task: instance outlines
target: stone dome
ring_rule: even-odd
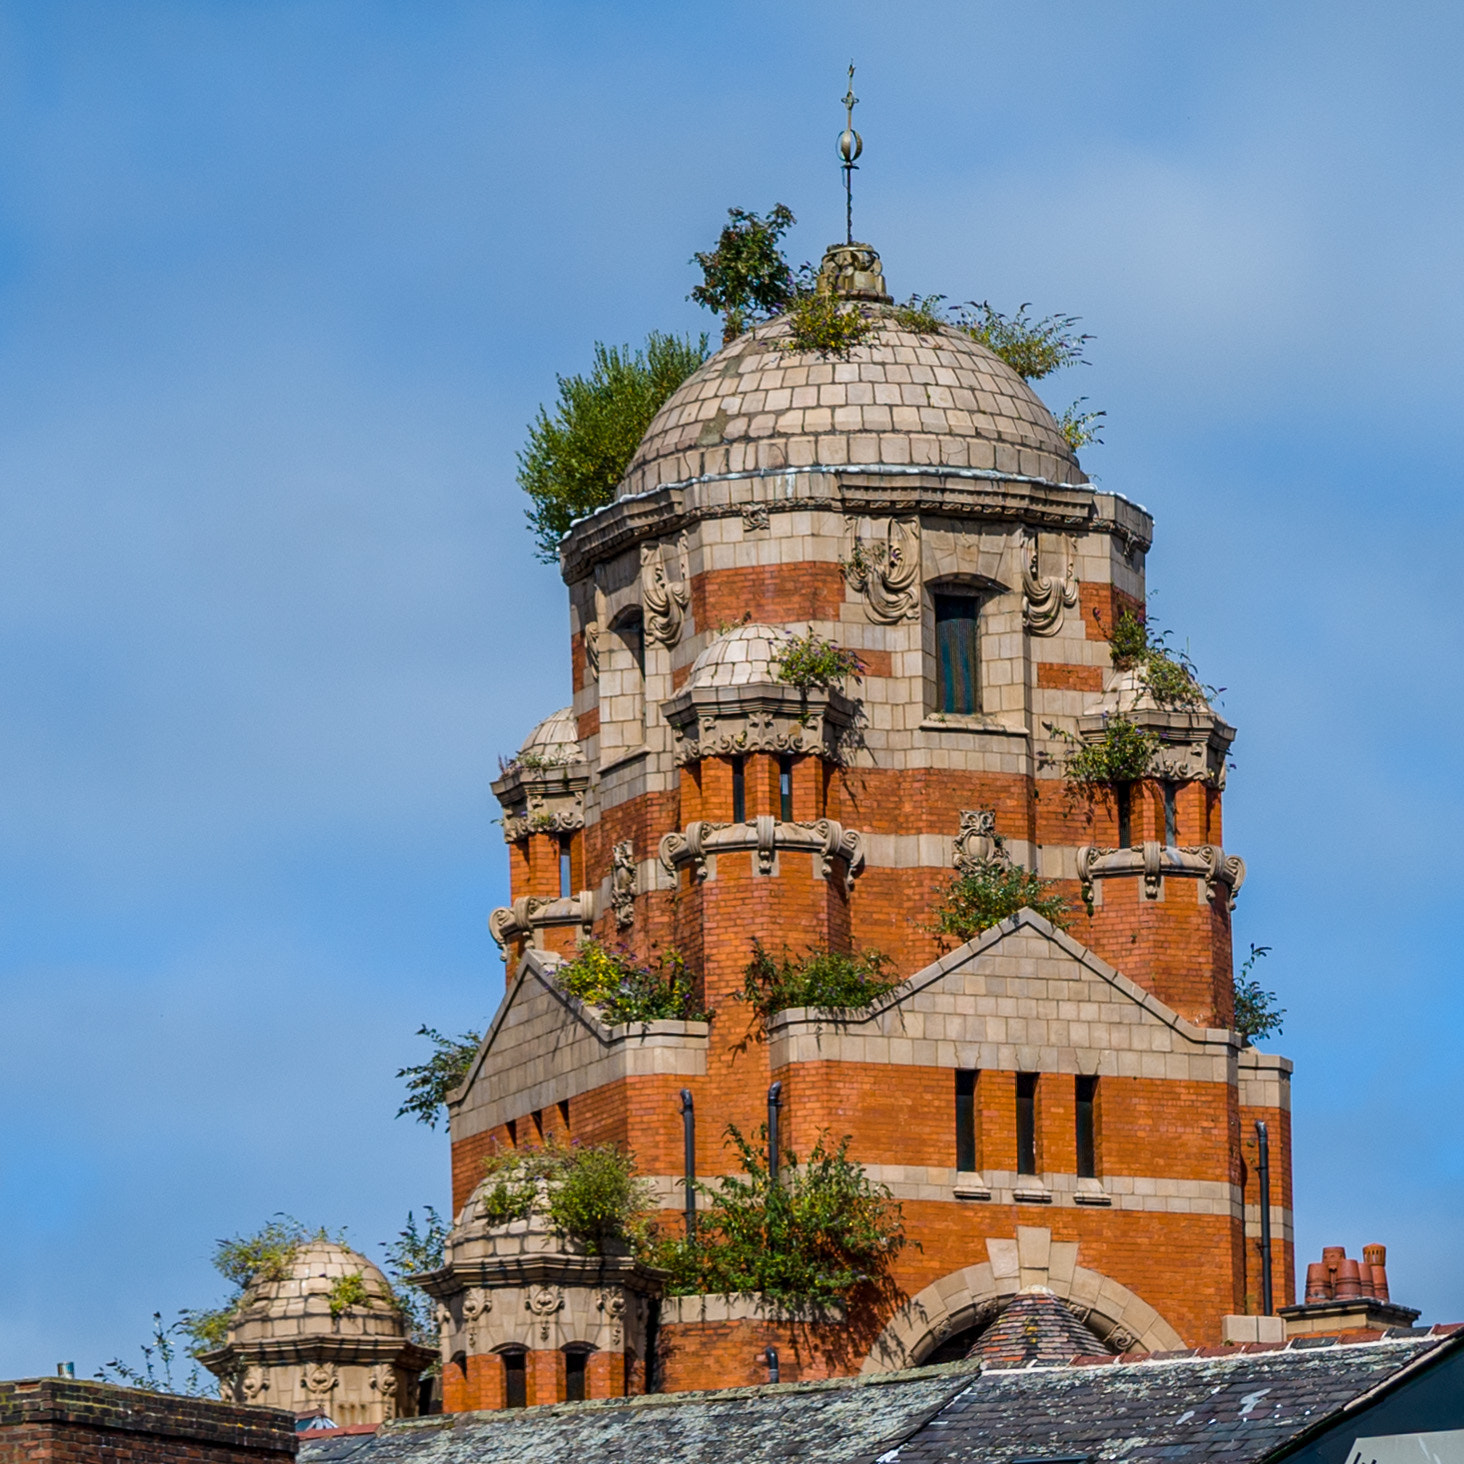
[[[260,1338],[305,1337],[321,1333],[405,1337],[405,1324],[385,1275],[367,1257],[338,1242],[316,1239],[300,1244],[286,1272],[279,1279],[259,1281],[249,1290],[230,1327],[229,1340],[244,1343]],[[341,1283],[354,1276],[360,1276],[360,1287],[341,1288]],[[334,1298],[338,1310],[332,1315],[331,1303]],[[357,1296],[345,1304],[350,1291]]]
[[[566,707],[555,712],[535,726],[516,755],[516,760],[530,759],[549,764],[559,764],[581,760],[583,755],[578,738],[576,722],[571,707]]]
[[[1102,694],[1083,707],[1083,716],[1100,715],[1130,717],[1142,713],[1162,713],[1168,711],[1178,711],[1214,715],[1214,710],[1202,696],[1193,705],[1181,708],[1161,707],[1151,693],[1137,668],[1112,673]]]
[[[785,316],[759,326],[718,351],[677,389],[652,420],[616,496],[636,496],[664,484],[715,475],[818,466],[877,470],[880,465],[1003,473],[1071,485],[1088,481],[1054,418],[1029,385],[991,351],[952,326],[922,335],[898,326],[889,307],[862,304],[881,324],[872,342],[853,348],[847,361],[787,350],[790,328]]]
[[[788,631],[764,624],[748,623],[736,627],[713,640],[697,657],[689,674],[686,685],[691,688],[731,687],[779,681],[773,661],[794,638]]]

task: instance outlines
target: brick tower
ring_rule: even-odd
[[[1207,706],[1167,711],[1113,666],[1108,639],[1123,608],[1142,613],[1152,521],[1144,509],[1090,484],[1053,417],[1024,381],[968,334],[900,328],[872,248],[831,248],[820,288],[858,301],[880,329],[842,361],[791,351],[786,319],[761,325],[718,351],[670,398],[650,427],[612,504],[574,526],[560,553],[571,606],[573,706],[543,721],[497,784],[512,866],[512,904],[491,917],[509,964],[507,995],[467,1080],[451,1101],[455,1211],[472,1196],[489,1149],[557,1133],[629,1146],[674,1211],[683,1204],[681,1090],[694,1095],[698,1175],[727,1172],[724,1126],[757,1129],[771,1081],[782,1083],[784,1137],[802,1154],[827,1130],[901,1201],[912,1246],[898,1260],[899,1300],[815,1337],[742,1298],[681,1298],[662,1304],[666,1388],[764,1381],[761,1347],[782,1343],[784,1378],[899,1366],[961,1351],[1019,1289],[1047,1287],[1110,1349],[1219,1342],[1224,1315],[1262,1311],[1255,1121],[1269,1126],[1274,1305],[1292,1301],[1288,1061],[1247,1048],[1235,1034],[1230,918],[1245,866],[1222,848],[1221,799],[1232,729]],[[675,948],[696,974],[711,1020],[611,1028],[554,987],[553,964],[585,933],[648,957]],[[754,937],[772,949],[881,950],[907,982],[868,1013],[783,1012],[758,1031],[735,999]],[[952,951],[930,932],[931,912],[957,869],[998,846],[1057,884],[1075,909],[1065,932],[1027,910]],[[1090,800],[1075,798],[1062,770],[1074,740],[1097,742],[1116,713],[1158,740],[1149,775]],[[461,1311],[468,1280],[441,1284],[450,1406],[478,1406],[467,1361],[544,1350],[519,1320],[468,1330]],[[778,677],[779,650],[809,629],[859,654],[867,675],[832,691],[792,686]],[[636,1387],[643,1357],[614,1372]],[[556,1334],[554,1347],[603,1345]]]

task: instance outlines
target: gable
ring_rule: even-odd
[[[772,1062],[843,1061],[1011,1071],[1064,1071],[1216,1082],[1230,1081],[1237,1050],[1232,1033],[1195,1027],[1158,999],[1033,912],[1024,910],[921,971],[867,1013],[837,1015],[807,1009],[782,1013],[769,1026]]]
[[[582,1003],[558,989],[553,980],[555,958],[533,950],[523,958],[464,1081],[448,1101],[452,1139],[458,1141],[619,1079],[648,1074],[703,1075],[706,1069],[707,1025],[701,1022],[657,1021],[610,1028]]]

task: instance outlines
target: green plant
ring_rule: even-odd
[[[1102,420],[1108,414],[1103,410],[1085,412],[1080,410],[1082,404],[1087,398],[1082,396],[1055,419],[1059,429],[1070,448],[1077,453],[1090,444],[1101,445],[1103,440],[1098,434],[1102,427]]]
[[[1264,990],[1251,974],[1257,962],[1270,954],[1271,947],[1252,944],[1235,985],[1235,1006],[1234,1029],[1248,1047],[1257,1041],[1281,1032],[1286,1009],[1278,1007],[1276,993]]]
[[[429,1296],[407,1281],[408,1277],[436,1270],[443,1264],[447,1229],[433,1206],[424,1206],[424,1223],[420,1226],[410,1211],[396,1241],[382,1243],[388,1276],[398,1305],[413,1339],[425,1345],[435,1346],[438,1340],[433,1301]]]
[[[1039,380],[1068,365],[1085,363],[1082,350],[1092,336],[1073,332],[1079,317],[1058,315],[1037,319],[1029,315],[1030,304],[1024,303],[1014,316],[1006,316],[986,302],[970,302],[957,311],[952,324],[992,351],[1026,381]]]
[[[1027,907],[1062,930],[1070,923],[1071,906],[1056,890],[1056,885],[1002,855],[977,860],[950,882],[934,912],[935,918],[930,928],[936,935],[961,944]]]
[[[786,314],[791,333],[782,348],[791,353],[815,353],[825,359],[847,359],[851,351],[878,331],[880,321],[875,317],[864,313],[857,304],[842,300],[837,296],[801,290],[789,302]]]
[[[692,261],[702,270],[703,282],[691,290],[689,299],[721,315],[723,322],[723,345],[728,344],[753,324],[782,311],[795,289],[792,272],[778,245],[782,236],[796,221],[792,211],[778,203],[764,217],[734,207],[728,210],[729,223],[723,227],[714,250],[695,253]]]
[[[145,1391],[193,1397],[218,1397],[218,1380],[211,1374],[205,1373],[195,1359],[186,1374],[174,1377],[174,1364],[179,1361],[179,1350],[192,1357],[200,1349],[189,1344],[195,1339],[186,1314],[170,1325],[163,1326],[161,1312],[154,1312],[152,1318],[152,1342],[141,1345],[142,1365],[137,1367],[115,1357],[103,1365],[94,1375],[97,1380]]]
[[[241,1293],[258,1283],[281,1281],[286,1277],[302,1244],[314,1238],[329,1239],[324,1229],[314,1233],[292,1217],[280,1213],[253,1234],[217,1241],[212,1263],[215,1269]]]
[[[612,1145],[586,1145],[551,1142],[539,1147],[499,1151],[484,1162],[488,1178],[495,1182],[479,1202],[490,1226],[529,1217],[542,1187],[548,1218],[559,1232],[583,1245],[590,1254],[601,1254],[612,1242],[644,1247],[655,1199],[650,1184],[638,1177],[633,1155]]]
[[[1207,700],[1219,695],[1220,689],[1200,683],[1197,670],[1187,653],[1169,646],[1170,631],[1158,632],[1147,622],[1125,609],[1120,614],[1109,639],[1110,653],[1114,667],[1121,671],[1138,669],[1140,683],[1157,707],[1168,710],[1186,710],[1204,706]]]
[[[922,296],[912,294],[907,301],[894,305],[889,316],[897,326],[913,333],[924,335],[932,335],[939,332],[946,320],[943,304],[945,296],[938,294]]]
[[[772,659],[779,681],[807,690],[812,687],[835,688],[849,677],[861,682],[866,672],[865,664],[855,652],[841,647],[831,640],[816,635],[811,627],[804,636],[791,638]]]
[[[575,520],[609,503],[655,413],[683,381],[707,358],[708,342],[705,334],[695,341],[652,331],[642,351],[595,344],[592,369],[587,376],[558,377],[558,399],[552,415],[542,406],[519,456],[518,482],[533,502],[527,514],[540,560],[557,563],[559,542]]]
[[[470,1032],[453,1039],[424,1024],[415,1035],[427,1037],[435,1048],[427,1062],[397,1070],[396,1077],[406,1079],[407,1097],[397,1112],[397,1118],[410,1114],[418,1121],[435,1129],[440,1118],[445,1116],[446,1097],[465,1079],[482,1039]]]
[[[1094,741],[1083,740],[1052,724],[1046,724],[1046,730],[1067,745],[1062,773],[1070,789],[1089,797],[1104,795],[1113,785],[1134,782],[1148,774],[1159,745],[1157,737],[1120,714],[1105,714],[1102,735]]]
[[[791,1149],[785,1152],[777,1181],[771,1177],[764,1153],[729,1124],[726,1137],[737,1152],[743,1174],[696,1186],[709,1203],[699,1216],[696,1238],[664,1238],[654,1254],[655,1263],[668,1272],[667,1291],[672,1294],[754,1292],[795,1309],[846,1300],[858,1287],[888,1287],[890,1264],[906,1244],[901,1209],[884,1186],[871,1182],[862,1167],[848,1157],[849,1136],[832,1148],[822,1132],[804,1164]],[[757,1137],[766,1145],[766,1128]]]
[[[573,959],[557,966],[553,980],[562,991],[597,1009],[610,1026],[659,1020],[705,1020],[707,1014],[696,1006],[693,977],[677,951],[667,952],[649,966],[637,962],[632,953],[623,948],[611,948],[594,939],[582,941]]]
[[[810,949],[801,957],[792,957],[785,948],[780,959],[775,957],[755,938],[752,958],[744,969],[744,987],[736,998],[751,1005],[763,1021],[781,1011],[803,1007],[836,1010],[866,1010],[901,983],[894,971],[891,958],[872,948],[856,956]]]
[[[370,1298],[365,1285],[363,1272],[358,1271],[335,1278],[328,1294],[328,1304],[331,1316],[337,1319],[353,1306],[363,1306],[369,1303]]]

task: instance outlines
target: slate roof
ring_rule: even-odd
[[[302,1437],[298,1464],[648,1464],[782,1464],[816,1460],[823,1464],[1013,1464],[1019,1460],[1173,1461],[1254,1464],[1437,1347],[1464,1344],[1461,1332],[1447,1342],[1436,1333],[1361,1343],[1260,1347],[1085,1364],[980,1370],[971,1362],[824,1382],[623,1399],[504,1412],[456,1414],[396,1422],[374,1436]]]
[[[1082,1357],[1107,1358],[1112,1354],[1049,1289],[1035,1287],[1017,1294],[990,1326],[980,1336],[966,1357],[981,1360],[989,1367],[1037,1363],[1060,1364]]]

